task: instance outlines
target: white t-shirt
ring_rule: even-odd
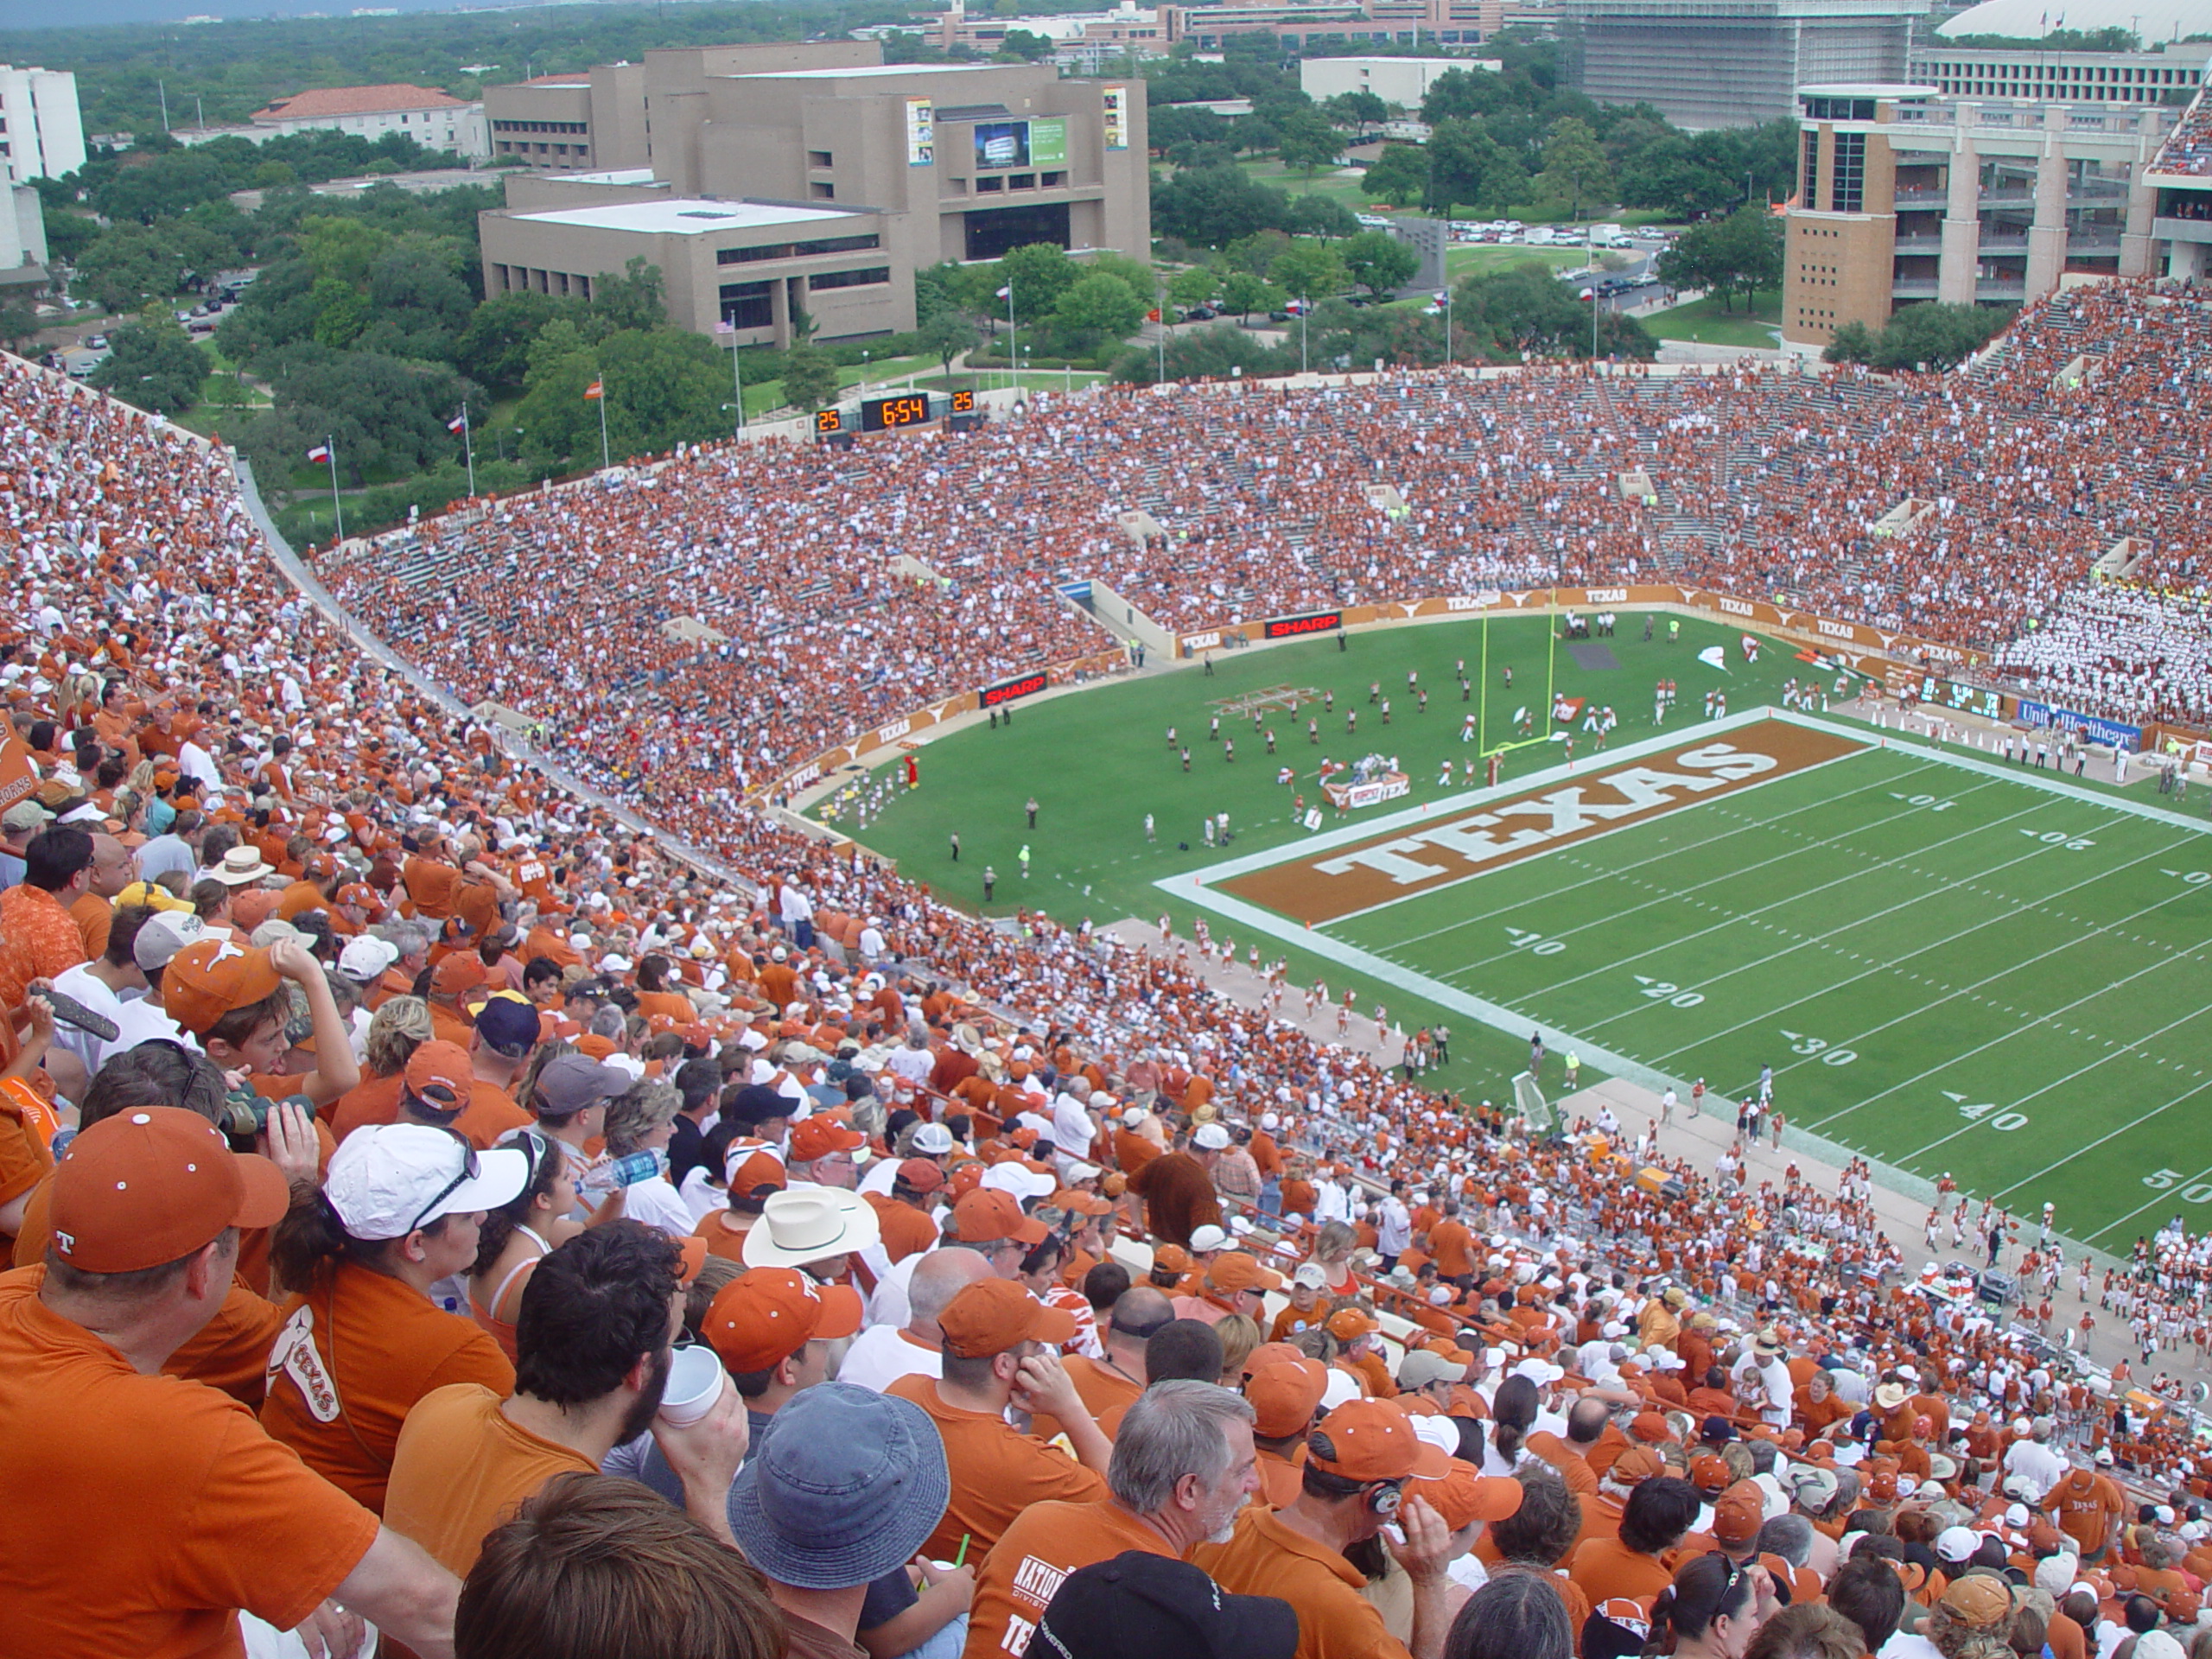
[[[893,1325],[877,1324],[863,1329],[854,1340],[841,1365],[836,1381],[881,1392],[903,1376],[918,1375],[937,1379],[942,1376],[942,1351],[924,1347]]]
[[[906,1300],[906,1287],[913,1282],[915,1264],[930,1253],[925,1249],[892,1264],[889,1270],[875,1281],[875,1294],[868,1299],[868,1322],[871,1325],[900,1325],[914,1317],[913,1304]]]
[[[1052,1125],[1052,1137],[1058,1152],[1075,1159],[1086,1159],[1097,1129],[1084,1105],[1071,1095],[1063,1094],[1055,1101]]]
[[[2036,1483],[2039,1495],[2047,1494],[2066,1471],[2066,1462],[2047,1445],[2029,1439],[2014,1442],[2005,1454],[2004,1467],[2007,1473],[2026,1474]]]
[[[105,1046],[105,1052],[109,1056],[149,1040],[165,1038],[197,1051],[200,1046],[196,1038],[185,1032],[160,1008],[142,998],[122,1005],[120,1011],[112,1016],[120,1028],[116,1040]]]
[[[78,963],[54,978],[54,990],[119,1023],[126,1001],[92,973],[91,963]],[[75,1055],[84,1065],[88,1075],[96,1072],[114,1046],[66,1023],[56,1021],[54,1043]],[[128,1000],[134,1001],[144,995],[134,990]]]
[[[690,1236],[697,1219],[665,1176],[658,1175],[625,1188],[623,1216],[655,1227],[679,1239]]]

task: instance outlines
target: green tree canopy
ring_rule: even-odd
[[[1427,147],[1415,144],[1385,144],[1380,157],[1367,167],[1363,181],[1369,194],[1403,208],[1423,200],[1429,188],[1431,163]]]
[[[195,406],[210,366],[209,359],[163,311],[149,321],[131,323],[118,328],[110,337],[110,355],[96,367],[89,384],[139,408],[172,416]]]
[[[1378,297],[1410,282],[1419,267],[1419,256],[1410,245],[1385,231],[1369,230],[1346,240],[1340,250],[1342,261],[1352,280]]]

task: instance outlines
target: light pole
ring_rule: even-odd
[[[1442,308],[1446,323],[1445,359],[1447,366],[1453,359],[1452,295],[1447,275],[1447,287],[1434,296]]]
[[[1301,377],[1309,372],[1308,343],[1308,320],[1310,314],[1310,297],[1302,292],[1300,296],[1300,319],[1301,327]]]

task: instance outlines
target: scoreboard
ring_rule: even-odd
[[[862,399],[855,411],[831,408],[818,410],[813,417],[813,430],[822,439],[849,442],[855,433],[894,430],[925,425],[940,418],[950,417],[957,429],[965,429],[982,418],[982,409],[973,390],[963,390],[946,394],[911,391]]]

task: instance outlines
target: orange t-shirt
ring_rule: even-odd
[[[1087,1356],[1074,1355],[1065,1357],[1064,1365],[1091,1416],[1110,1437],[1113,1431],[1105,1427],[1109,1418],[1118,1426],[1119,1418],[1143,1391],[1140,1386]],[[1039,1414],[1033,1418],[1033,1430],[1039,1438],[1050,1440],[1061,1432],[1061,1424],[1049,1414]]]
[[[910,1255],[925,1253],[936,1245],[939,1232],[930,1218],[910,1205],[880,1194],[863,1194],[866,1202],[874,1210],[880,1221],[881,1243],[889,1261],[894,1264]]]
[[[1254,1507],[1286,1508],[1301,1495],[1303,1489],[1302,1474],[1307,1451],[1302,1444],[1296,1448],[1294,1456],[1288,1459],[1265,1448],[1257,1449],[1255,1465],[1261,1479],[1261,1489],[1252,1500]]]
[[[284,1323],[270,1351],[262,1422],[272,1437],[295,1448],[309,1466],[381,1515],[394,1449],[408,1411],[429,1391],[456,1382],[477,1382],[505,1398],[514,1389],[514,1370],[492,1338],[469,1318],[444,1312],[398,1279],[351,1263],[340,1263],[310,1294],[295,1295],[284,1307]]]
[[[885,1391],[918,1404],[937,1425],[945,1446],[952,1491],[946,1511],[918,1554],[946,1561],[957,1558],[965,1538],[969,1554],[995,1547],[1017,1517],[1033,1503],[1051,1501],[1095,1503],[1109,1496],[1104,1478],[1034,1435],[1020,1433],[1000,1416],[949,1405],[941,1399],[936,1378],[910,1375],[893,1381]]]
[[[1448,1280],[1471,1275],[1474,1271],[1471,1233],[1462,1222],[1455,1217],[1444,1220],[1429,1232],[1429,1248],[1440,1275]]]
[[[0,1204],[10,1203],[33,1192],[53,1167],[54,1160],[41,1130],[31,1119],[29,1107],[0,1090]],[[9,1265],[16,1242],[14,1236],[0,1232],[0,1268]],[[39,1237],[35,1252],[28,1250],[12,1264],[22,1266],[42,1260],[45,1239]],[[27,1216],[23,1230],[29,1231]]]
[[[1049,1502],[1034,1505],[1019,1516],[983,1560],[977,1575],[963,1659],[1021,1659],[1055,1590],[1068,1574],[1083,1567],[1113,1559],[1129,1550],[1173,1556],[1166,1537],[1115,1499],[1093,1503]]]
[[[2112,1522],[2126,1515],[2126,1500],[2116,1485],[2107,1477],[2076,1469],[2062,1477],[2041,1505],[2043,1511],[2055,1515],[2056,1526],[2079,1544],[2084,1554],[2101,1549],[2110,1535]]]
[[[395,1449],[385,1504],[385,1524],[416,1542],[455,1575],[465,1578],[476,1561],[485,1537],[555,1475],[574,1470],[595,1474],[599,1466],[584,1454],[532,1433],[511,1421],[501,1410],[502,1397],[476,1383],[457,1383],[427,1393],[407,1415]]]
[[[1611,1598],[1647,1600],[1671,1584],[1673,1573],[1656,1557],[1627,1548],[1617,1536],[1591,1536],[1577,1546],[1569,1558],[1568,1577],[1594,1606]]]
[[[1406,1647],[1389,1633],[1376,1605],[1361,1594],[1365,1577],[1339,1553],[1284,1525],[1273,1510],[1249,1508],[1243,1512],[1227,1544],[1199,1544],[1192,1553],[1192,1560],[1230,1593],[1273,1596],[1287,1602],[1297,1615],[1299,1636],[1295,1659],[1410,1659]]]
[[[160,1659],[241,1659],[245,1650],[234,1609],[246,1608],[280,1630],[295,1628],[337,1589],[375,1541],[378,1519],[270,1440],[244,1408],[210,1388],[137,1371],[105,1342],[41,1304],[32,1274],[19,1271],[0,1280],[0,1653],[92,1658],[123,1653]]]

